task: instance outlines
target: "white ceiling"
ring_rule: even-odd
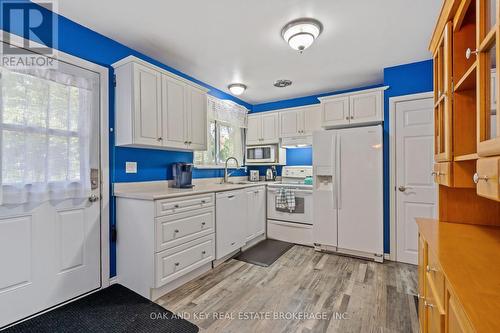
[[[239,98],[254,104],[380,83],[384,80],[382,68],[431,58],[427,48],[442,1],[431,0],[182,0],[59,0],[59,11],[62,15],[217,88],[227,92],[227,85],[232,82],[243,82],[249,89]],[[295,52],[281,39],[280,30],[287,22],[300,17],[314,17],[324,24],[324,31],[313,45],[302,54]],[[276,88],[271,84],[278,79],[291,79],[294,85],[286,88]]]

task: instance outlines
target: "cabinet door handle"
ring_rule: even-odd
[[[475,173],[473,177],[473,179],[474,183],[478,184],[480,180],[485,180],[483,181],[488,182],[489,178],[488,176],[481,176],[477,173]]]
[[[424,305],[425,307],[434,308],[435,306],[435,305],[426,301],[424,301]]]
[[[202,222],[201,225],[204,226],[207,224],[204,222]]]
[[[201,203],[204,204],[206,203],[206,200],[201,200]]]
[[[202,255],[205,255],[206,253],[206,251],[202,251]]]
[[[430,273],[431,272],[438,272],[438,271],[437,269],[432,267],[428,265],[426,267],[426,271]]]
[[[157,140],[158,141],[162,141],[163,140],[162,137],[158,137]]]
[[[354,116],[350,116],[350,119],[354,119]]]
[[[178,262],[177,262],[173,265],[178,266],[181,264]]]
[[[466,59],[470,59],[473,53],[475,56],[478,52],[477,48],[476,50],[472,50],[471,48],[467,48],[466,53]]]
[[[179,233],[179,230],[177,229],[173,231],[175,232],[173,233]]]
[[[175,203],[174,208],[179,208],[179,206],[180,205],[176,204]]]
[[[229,194],[228,199],[234,198],[234,195],[230,195]]]
[[[233,242],[232,241],[231,246],[235,245],[235,242]]]
[[[348,116],[344,119],[349,120],[349,116]]]
[[[432,173],[431,171],[431,176],[437,176],[438,174],[438,172],[434,171]]]

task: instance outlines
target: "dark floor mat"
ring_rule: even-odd
[[[139,332],[195,333],[199,330],[197,326],[183,319],[176,317],[169,311],[119,284],[115,284],[107,288],[99,291],[85,297],[16,325],[5,330],[1,333],[35,332],[39,333],[68,332],[77,333],[104,332],[108,333]]]
[[[295,245],[294,244],[277,240],[267,239],[246,250],[236,257],[235,259],[246,262],[254,264],[260,266],[267,267],[271,265],[280,257],[291,248]]]

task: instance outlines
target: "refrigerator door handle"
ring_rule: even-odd
[[[335,167],[335,187],[336,197],[335,199],[337,203],[337,209],[341,209],[342,207],[342,201],[341,196],[342,198],[341,189],[341,159],[340,161],[341,155],[341,136],[337,134],[336,139],[336,146]]]

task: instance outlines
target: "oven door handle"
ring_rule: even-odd
[[[298,189],[290,188],[292,190],[296,193],[313,194],[313,191],[311,190]],[[277,188],[268,188],[268,192],[275,193],[277,192]]]

